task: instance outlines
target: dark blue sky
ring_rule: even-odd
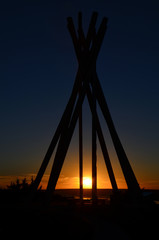
[[[104,0],[78,1],[69,0],[61,1],[6,1],[0,4],[0,107],[1,114],[0,121],[0,175],[4,175],[28,173],[35,173],[39,167],[58,123],[64,110],[72,88],[78,66],[72,42],[68,31],[66,18],[71,15],[77,28],[77,16],[80,9],[83,13],[83,24],[86,32],[90,19],[93,10],[99,12],[97,28],[104,16],[109,17],[108,28],[97,62],[97,72],[104,92],[116,127],[122,142],[136,170],[143,169],[143,175],[149,180],[158,181],[159,165],[159,61],[159,1],[142,1],[137,0],[131,1],[108,1]],[[85,114],[88,108],[84,105]]]

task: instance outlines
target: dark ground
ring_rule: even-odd
[[[96,205],[94,205],[89,201],[85,201],[84,204],[80,204],[79,201],[57,197],[49,207],[45,207],[37,201],[27,207],[23,202],[25,194],[17,202],[17,196],[11,200],[12,193],[8,194],[7,199],[5,202],[1,194],[0,214],[1,212],[0,223],[0,233],[1,239],[8,239],[11,237],[15,237],[15,239],[24,239],[29,238],[31,239],[41,237],[41,239],[45,239],[49,238],[54,239],[100,239],[115,239],[119,240],[144,239],[158,239],[158,227],[159,205],[152,203],[132,204],[128,203],[112,204],[104,204],[104,202],[100,202]]]

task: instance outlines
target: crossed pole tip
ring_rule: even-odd
[[[97,13],[96,11],[92,13],[92,15],[89,26],[88,33],[89,35],[89,31],[91,31],[93,27],[94,29],[97,21],[98,13],[98,11]],[[78,13],[78,29],[82,29],[82,13],[80,10]],[[67,17],[67,21],[68,27],[73,24],[73,20],[72,17],[68,16],[70,17]],[[108,20],[107,16],[106,18],[105,16],[102,21],[102,24],[107,24]]]

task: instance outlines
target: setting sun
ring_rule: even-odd
[[[83,177],[83,188],[92,188],[92,179],[89,177]]]

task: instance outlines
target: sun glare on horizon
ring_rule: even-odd
[[[92,188],[92,179],[89,177],[83,177],[83,188],[87,189],[90,188],[88,189]]]

